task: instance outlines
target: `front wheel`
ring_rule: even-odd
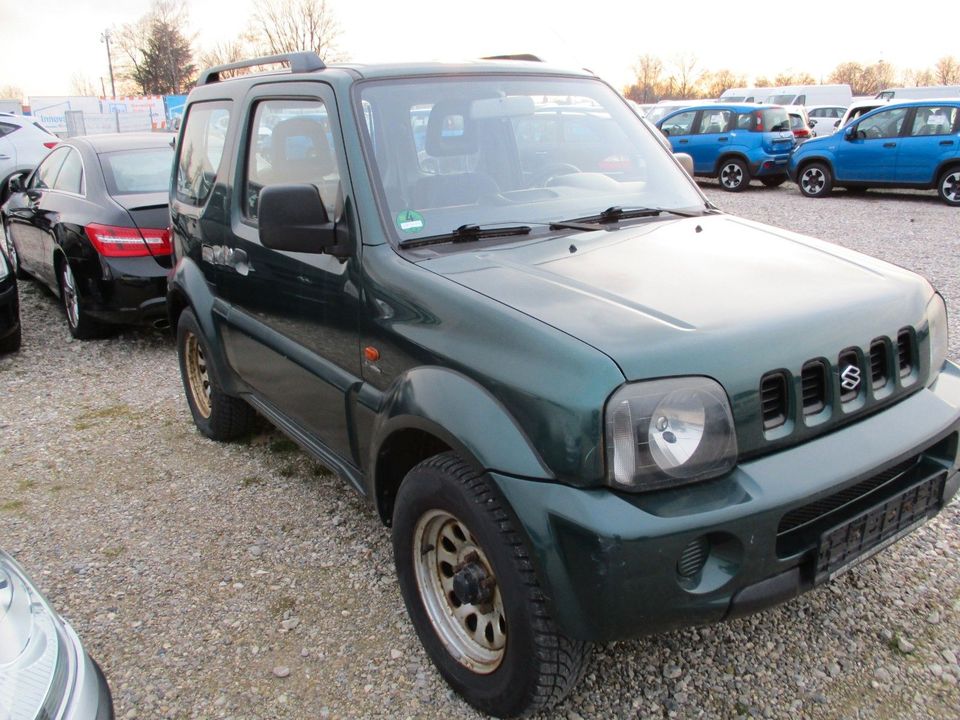
[[[832,191],[833,181],[831,170],[824,164],[820,163],[811,163],[803,168],[798,179],[798,184],[803,196],[814,198],[821,198],[827,195]]]
[[[532,559],[491,478],[473,469],[453,453],[443,453],[422,462],[409,472],[399,489],[393,514],[393,546],[398,578],[403,598],[419,638],[441,675],[473,708],[498,717],[515,717],[551,707],[562,700],[578,682],[590,652],[588,644],[566,637],[553,622],[535,574]]]
[[[737,158],[729,158],[723,161],[718,174],[718,178],[723,189],[730,192],[739,192],[743,190],[748,186],[751,179],[749,169],[743,161]]]
[[[941,200],[952,206],[960,206],[960,167],[955,166],[946,170],[940,177],[938,184],[938,194]]]
[[[186,308],[180,316],[177,327],[177,348],[181,375],[189,407],[195,424],[202,434],[211,439],[219,441],[233,440],[249,433],[255,420],[255,412],[243,399],[224,394],[208,361],[210,353],[197,320],[192,310]]]

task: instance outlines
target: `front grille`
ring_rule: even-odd
[[[764,430],[771,430],[784,424],[787,416],[787,381],[784,373],[780,371],[768,374],[761,380],[760,395],[762,417]]]
[[[906,328],[900,331],[897,337],[898,357],[899,371],[900,377],[904,377],[910,374],[913,368],[912,333]]]
[[[871,379],[873,388],[877,389],[886,385],[889,375],[887,359],[887,345],[884,339],[878,338],[871,343],[870,352],[870,357]]]
[[[833,524],[844,509],[873,495],[890,485],[917,464],[920,456],[916,456],[872,476],[854,485],[790,511],[780,521],[777,533],[777,553],[784,557],[810,539],[810,530],[814,534],[825,525]]]
[[[827,366],[823,361],[815,360],[806,363],[803,367],[801,376],[802,398],[803,415],[811,415],[822,411],[826,405],[827,399]]]

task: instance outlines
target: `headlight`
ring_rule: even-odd
[[[59,620],[19,567],[4,553],[0,552],[0,718],[14,720],[57,717],[68,679],[70,651],[63,638]]]
[[[634,491],[658,489],[716,477],[732,469],[736,462],[737,448],[733,420],[726,394],[718,382],[702,377],[687,377],[635,383],[623,386],[608,401],[605,418],[608,480],[614,487]]]
[[[926,309],[926,315],[929,331],[928,337],[930,360],[929,382],[935,380],[948,355],[948,340],[947,317],[945,302],[939,293],[935,293],[929,302]]]

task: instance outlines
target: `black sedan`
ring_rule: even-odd
[[[3,247],[0,247],[0,354],[19,350],[21,343],[21,328],[19,314],[19,304],[18,291],[15,274]]]
[[[168,193],[173,157],[170,134],[128,134],[76,137],[60,143],[31,173],[12,177],[9,198],[0,210],[0,220],[5,228],[10,259],[18,276],[28,273],[50,287],[62,299],[71,335],[83,339],[101,336],[110,324],[165,324],[166,273],[172,263],[168,213]]]

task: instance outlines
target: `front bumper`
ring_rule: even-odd
[[[934,514],[957,493],[960,437],[960,368],[948,362],[935,383],[892,406],[818,439],[744,463],[724,478],[674,490],[632,495],[603,489],[591,490],[491,474],[526,532],[554,618],[567,635],[583,640],[608,641],[690,625],[712,623],[768,607],[803,592],[825,577],[817,571],[820,538],[833,528],[925,481],[937,487],[937,498],[928,515]],[[814,519],[792,531],[789,521],[812,511]],[[832,502],[834,509],[817,519],[816,509]],[[702,561],[699,571],[690,577],[687,571]],[[864,487],[877,488],[858,497]]]
[[[112,695],[102,670],[83,649],[79,639],[69,624],[64,622],[65,634],[73,646],[73,651],[77,660],[77,670],[72,690],[67,695],[59,717],[65,720],[113,720],[114,714]]]

